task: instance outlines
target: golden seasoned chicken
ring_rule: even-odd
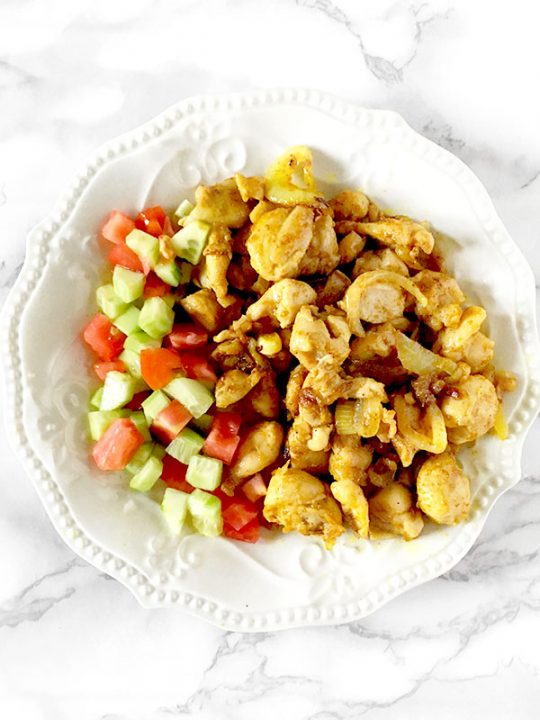
[[[276,281],[285,278],[294,278],[299,274],[301,263],[312,240],[314,227],[313,218],[313,210],[304,206],[296,206],[292,210],[287,208],[277,208],[262,215],[252,227],[251,231],[246,243],[252,266],[266,280]]]
[[[331,358],[335,366],[340,366],[350,352],[349,344],[350,332],[346,319],[337,311],[331,312],[321,312],[314,306],[303,306],[297,314],[293,326],[290,342],[290,352],[309,370],[316,368],[322,358]]]
[[[434,238],[431,232],[421,224],[413,221],[408,217],[386,217],[374,222],[359,222],[344,220],[336,223],[336,232],[345,233],[352,231],[368,236],[397,251],[399,257],[400,251],[404,249],[414,258],[420,250],[430,255],[434,247]]]
[[[269,369],[263,370],[261,379],[245,397],[245,402],[259,415],[268,419],[275,419],[279,416],[280,402],[280,394],[276,384],[276,378],[275,373]]]
[[[382,536],[393,535],[400,535],[406,540],[412,540],[420,534],[424,525],[421,512],[415,507],[411,490],[397,482],[392,483],[381,489],[373,496],[369,500],[370,535],[376,539]]]
[[[452,352],[451,358],[455,360],[463,360],[470,368],[472,373],[479,373],[490,365],[493,360],[494,354],[494,342],[480,331],[472,335],[464,344],[461,351],[456,351],[457,358]]]
[[[405,276],[409,276],[409,270],[406,264],[389,248],[366,251],[356,260],[352,273],[353,279],[363,273],[378,270],[383,270],[397,273]]]
[[[397,424],[395,411],[384,408],[383,407],[378,429],[376,435],[379,440],[384,443],[390,443],[397,433]]]
[[[246,202],[253,199],[260,201],[264,199],[265,186],[265,182],[264,178],[255,176],[251,177],[247,177],[238,172],[235,176],[235,180],[238,190],[243,201]]]
[[[470,338],[479,331],[486,317],[486,312],[482,307],[476,306],[472,306],[465,309],[458,318],[455,325],[441,330],[434,345],[434,351],[451,358],[455,354],[462,354],[463,347]]]
[[[323,309],[328,305],[332,305],[340,301],[351,282],[348,277],[341,271],[335,269],[328,277],[322,287],[317,288],[317,296],[316,303],[319,309]]]
[[[377,356],[386,358],[396,349],[396,328],[390,323],[383,323],[371,329],[362,337],[355,338],[351,344],[351,348],[350,359],[361,362],[370,360]]]
[[[239,369],[232,369],[225,372],[218,380],[215,387],[216,406],[221,409],[226,408],[235,403],[243,398],[254,388],[264,375],[264,371],[259,368],[255,368],[249,374]]]
[[[186,225],[195,220],[200,220],[210,223],[221,223],[230,228],[239,228],[247,221],[249,213],[249,205],[243,201],[234,178],[230,178],[220,183],[209,187],[201,185],[195,190],[195,207],[185,219]]]
[[[472,375],[453,386],[457,392],[458,397],[446,396],[441,403],[441,408],[448,431],[448,440],[456,445],[474,440],[488,432],[494,425],[499,404],[497,394],[494,386],[488,379],[481,375]]]
[[[366,243],[366,239],[353,231],[347,234],[339,243],[338,250],[340,257],[340,264],[346,264],[356,260],[363,250]]]
[[[361,538],[366,539],[369,533],[369,507],[368,502],[361,487],[352,481],[344,479],[331,484],[330,489],[334,497],[339,503],[345,519],[346,525],[352,529],[355,534]]]
[[[258,202],[250,213],[249,218],[252,224],[258,223],[258,221],[264,214],[276,209],[279,206],[267,200],[262,200]],[[247,234],[246,239],[247,241]]]
[[[286,447],[289,454],[291,465],[294,468],[308,470],[315,473],[323,473],[327,472],[330,453],[328,449],[310,449],[309,444],[313,444],[314,434],[314,428],[303,418],[297,415],[294,419],[287,436]]]
[[[465,299],[464,295],[455,279],[444,273],[427,270],[422,270],[414,276],[413,281],[421,291],[428,301],[426,305],[416,304],[415,313],[433,330],[438,331],[445,327],[454,327],[458,325],[461,315],[461,305]]]
[[[470,509],[470,481],[456,461],[455,456],[450,452],[446,452],[438,456],[428,458],[422,465],[417,476],[417,484],[418,506],[423,512],[437,523],[448,525],[454,525],[464,520],[468,517]]]
[[[254,475],[275,462],[280,454],[284,436],[283,430],[280,424],[274,421],[264,421],[252,426],[242,438],[235,455],[234,461],[229,470],[231,479],[235,481]]]
[[[332,444],[332,450],[329,462],[329,471],[335,481],[351,481],[360,485],[365,485],[367,482],[367,471],[371,463],[373,452],[369,447],[362,445],[360,438],[356,435],[335,435]]]
[[[329,213],[323,213],[314,219],[312,238],[301,261],[298,273],[300,275],[328,274],[336,268],[340,261],[340,255],[338,249],[337,237],[334,229],[333,220]]]
[[[248,309],[246,315],[249,320],[256,321],[266,317],[274,319],[280,328],[286,328],[291,326],[302,306],[312,304],[316,298],[316,291],[306,283],[302,281],[291,279],[284,279],[274,284],[254,303]]]
[[[297,415],[298,411],[301,391],[308,372],[300,363],[290,372],[286,390],[285,401],[286,408],[291,418]]]
[[[345,190],[334,197],[329,203],[333,211],[335,220],[362,220],[368,214],[369,206],[369,200],[361,191]]]
[[[226,225],[219,223],[215,223],[209,232],[207,244],[203,252],[205,263],[206,286],[213,290],[220,305],[226,307],[231,303],[231,299],[228,295],[228,288],[227,273],[232,256],[232,241],[231,234]]]
[[[404,439],[408,445],[409,450],[411,446],[419,450],[423,450],[435,454],[440,454],[446,449],[448,441],[444,415],[434,402],[423,409],[416,403],[411,393],[404,395],[395,395],[392,402],[396,417],[398,433],[391,439],[404,467],[408,466],[412,460],[407,454],[402,454],[403,449],[400,445],[400,439]]]
[[[394,481],[398,466],[394,460],[385,457],[381,457],[376,462],[372,464],[368,470],[368,477],[371,484],[376,487],[385,487]]]
[[[298,409],[298,415],[300,420],[304,421],[312,428],[311,435],[306,443],[308,450],[315,451],[324,451],[329,450],[330,440],[330,436],[334,428],[332,413],[311,388],[303,389],[299,394]]]
[[[345,374],[340,368],[336,368],[334,359],[326,355],[308,374],[304,382],[304,387],[314,389],[325,404],[331,404],[341,398],[346,398],[362,399],[374,397],[384,402],[388,399],[383,384],[371,378],[363,377],[352,377]]]
[[[219,325],[221,308],[213,291],[207,288],[204,288],[183,298],[180,302],[180,304],[190,317],[205,328],[210,333],[214,333],[217,329]]]
[[[282,467],[274,472],[270,481],[264,501],[264,516],[270,522],[280,524],[284,532],[297,531],[304,535],[317,535],[322,537],[327,548],[331,548],[337,539],[344,531],[341,511],[338,504],[331,495],[327,485],[308,473],[294,468]]]

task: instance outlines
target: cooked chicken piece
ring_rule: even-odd
[[[396,434],[397,432],[397,426],[395,411],[383,408],[378,430],[377,431],[377,438],[384,443],[389,443]]]
[[[232,256],[232,240],[230,232],[226,225],[215,223],[211,228],[208,237],[208,241],[202,255],[205,257],[206,275],[206,281],[205,286],[213,290],[220,305],[225,307],[231,304],[231,299],[228,295],[228,290],[227,273]]]
[[[307,375],[307,371],[300,363],[290,372],[286,390],[285,403],[286,408],[291,418],[297,415],[298,411],[300,395],[304,381]]]
[[[339,242],[338,249],[340,257],[340,264],[346,264],[351,262],[357,258],[362,252],[366,243],[366,239],[355,232],[350,232]]]
[[[274,318],[281,329],[292,326],[298,312],[304,305],[308,305],[314,302],[316,298],[316,292],[307,283],[292,279],[284,279],[273,285],[263,294],[261,298],[249,307],[246,314],[249,320],[255,321],[265,317]]]
[[[254,176],[247,177],[238,172],[235,176],[235,181],[241,197],[244,202],[247,202],[252,199],[260,201],[264,199],[265,185],[265,178]]]
[[[323,286],[317,289],[317,297],[316,302],[319,309],[323,309],[328,305],[333,305],[342,298],[346,290],[350,286],[351,282],[347,276],[339,270],[334,270],[327,278]]]
[[[422,531],[424,524],[420,511],[415,507],[411,490],[397,482],[393,482],[376,493],[369,501],[370,535],[375,539],[389,535],[400,535],[406,540],[411,540],[417,537]]]
[[[434,403],[422,408],[415,403],[413,395],[409,393],[405,395],[395,395],[392,401],[396,416],[398,432],[391,440],[394,445],[402,463],[405,467],[409,465],[408,456],[403,458],[399,440],[404,439],[408,451],[413,446],[418,450],[423,450],[435,454],[440,454],[447,448],[448,440],[444,417],[438,406]]]
[[[233,236],[233,253],[248,258],[248,253],[246,245],[247,240],[251,231],[252,226],[250,222],[246,222],[242,227],[232,234]]]
[[[264,214],[269,212],[275,209],[280,206],[267,200],[263,200],[258,202],[250,213],[249,218],[251,223],[255,224]]]
[[[350,332],[346,319],[337,311],[319,312],[316,307],[304,305],[297,314],[293,326],[290,343],[290,352],[309,370],[316,368],[324,356],[331,359],[336,367],[341,365],[350,352],[349,344]]]
[[[257,384],[263,376],[264,372],[260,368],[256,368],[248,374],[239,369],[232,369],[225,372],[218,380],[216,384],[215,391],[216,406],[219,408],[226,408],[246,396]]]
[[[357,259],[353,268],[352,274],[353,280],[362,273],[378,270],[384,270],[397,273],[406,276],[410,275],[407,265],[389,248],[378,250],[365,252]]]
[[[456,445],[474,440],[488,432],[494,425],[499,403],[494,385],[482,375],[472,375],[453,386],[458,393],[458,397],[446,396],[441,403],[441,408],[448,430],[448,440]]]
[[[419,250],[429,254],[433,251],[434,239],[433,234],[421,224],[413,221],[409,218],[400,216],[398,217],[386,217],[374,222],[341,221],[336,223],[336,231],[341,234],[354,231],[362,235],[366,235],[395,250],[405,248],[414,257]]]
[[[374,222],[379,220],[384,217],[384,213],[380,209],[371,199],[370,199],[368,209],[367,218],[370,222]]]
[[[297,531],[304,535],[321,535],[327,548],[332,548],[337,537],[344,532],[341,512],[339,506],[331,495],[327,485],[306,472],[293,468],[283,467],[274,472],[270,481],[264,501],[264,516],[268,521],[281,525],[284,532]]]
[[[329,446],[330,436],[334,428],[333,421],[333,415],[326,405],[323,404],[316,392],[309,388],[302,390],[299,395],[298,410],[298,414],[300,419],[308,423],[312,429],[311,435],[306,444],[308,449],[314,451],[325,451],[330,449]]]
[[[438,331],[445,327],[455,327],[459,322],[461,315],[461,305],[465,299],[464,295],[455,279],[443,273],[429,270],[422,270],[414,276],[413,281],[422,292],[428,301],[427,305],[416,304],[415,313],[433,330]]]
[[[303,146],[297,146],[288,149],[270,166],[265,174],[266,184],[266,197],[272,201],[284,206],[299,205],[310,205],[317,206],[321,204],[313,174],[312,155],[310,148]]]
[[[313,212],[310,208],[298,205],[291,210],[287,208],[278,208],[262,215],[252,227],[251,232],[246,243],[252,266],[266,280],[276,281],[285,278],[294,278],[299,274],[300,266],[313,237]]]
[[[433,347],[434,352],[439,353],[447,357],[452,357],[455,353],[462,354],[462,350],[465,344],[473,335],[479,331],[481,326],[486,318],[486,312],[483,307],[475,306],[471,306],[464,310],[458,320],[458,324],[452,327],[448,327],[440,331]]]
[[[350,480],[342,480],[331,483],[330,489],[334,497],[340,504],[347,526],[351,528],[355,534],[364,539],[368,538],[369,530],[369,507],[368,502],[361,487]]]
[[[410,439],[397,432],[391,439],[391,442],[398,455],[400,461],[403,467],[407,469],[411,466],[415,456],[419,449]]]
[[[237,256],[237,259],[229,264],[226,277],[230,285],[241,291],[251,291],[253,284],[257,281],[258,276],[251,266],[248,256]]]
[[[299,416],[296,416],[289,430],[286,443],[289,454],[292,467],[295,468],[308,470],[316,473],[325,473],[328,467],[329,455],[329,450],[311,450],[308,445],[313,439],[314,428],[304,419]]]
[[[216,362],[221,369],[225,371],[237,368],[245,372],[250,372],[255,367],[255,363],[249,354],[247,348],[247,344],[239,338],[225,341],[218,344],[211,354],[211,358]]]
[[[312,238],[301,261],[298,273],[300,275],[309,275],[320,274],[327,275],[333,271],[339,263],[340,259],[338,248],[337,240],[332,218],[329,213],[323,213],[314,220]]]
[[[381,457],[368,469],[368,477],[371,484],[377,487],[385,487],[390,484],[394,480],[397,470],[397,463],[389,458]]]
[[[264,421],[252,426],[242,438],[235,455],[234,461],[230,468],[230,479],[234,482],[252,476],[271,465],[278,459],[283,442],[284,434],[280,423],[273,421]]]
[[[333,440],[332,447],[332,451],[329,462],[329,471],[335,481],[351,481],[360,485],[365,485],[367,482],[367,472],[372,460],[372,451],[369,447],[362,445],[360,438],[356,435],[336,435]]]
[[[440,455],[428,458],[421,467],[417,476],[418,507],[438,524],[453,525],[463,521],[468,517],[470,509],[470,484],[468,478],[458,464],[452,452],[446,452]]]
[[[254,411],[263,417],[269,419],[277,419],[280,407],[280,394],[276,385],[276,378],[275,373],[271,370],[263,371],[261,379],[249,393],[245,397],[245,402],[249,403]]]
[[[479,373],[489,366],[493,360],[494,354],[494,342],[480,331],[470,337],[464,344],[459,358],[452,354],[450,357],[455,360],[463,360],[466,364],[470,366],[472,373]]]
[[[215,294],[212,290],[205,288],[189,295],[181,300],[180,304],[190,317],[204,327],[210,333],[215,333],[219,325],[221,311],[221,307],[218,302]]]
[[[396,328],[390,323],[385,323],[371,329],[362,337],[355,338],[351,344],[351,352],[349,358],[356,361],[363,362],[370,360],[376,357],[387,357],[395,350],[396,344]]]
[[[239,192],[234,178],[230,178],[220,183],[209,187],[201,185],[195,190],[195,206],[186,219],[186,225],[195,220],[200,220],[210,223],[221,223],[230,228],[239,228],[248,220],[249,208],[247,203],[243,201]]]
[[[329,204],[333,211],[336,220],[361,220],[367,215],[369,207],[369,199],[360,191],[344,190],[332,199]]]
[[[336,368],[334,358],[328,356],[321,359],[320,363],[309,372],[304,383],[305,388],[313,388],[325,404],[329,405],[341,398],[352,398],[361,399],[371,397],[375,397],[384,402],[388,400],[383,384],[367,377],[352,377],[345,374],[340,368]]]

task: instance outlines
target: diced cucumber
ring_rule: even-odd
[[[156,443],[154,446],[153,453],[154,456],[161,460],[165,455],[166,454],[165,449],[162,445]]]
[[[145,279],[144,273],[132,271],[119,265],[114,267],[113,276],[113,287],[115,292],[123,302],[129,303],[135,300],[143,294]]]
[[[140,310],[133,306],[131,306],[123,313],[112,322],[123,333],[128,336],[136,332],[140,328],[138,323]]]
[[[100,410],[114,410],[123,406],[131,400],[135,391],[136,385],[135,379],[126,373],[114,371],[109,371],[106,376],[103,388],[103,393],[100,406]]]
[[[191,279],[193,269],[192,265],[186,262],[183,262],[178,265],[180,274],[180,285],[184,285],[189,283]]]
[[[187,378],[175,378],[165,386],[164,391],[169,395],[180,402],[190,413],[194,418],[198,418],[206,412],[214,402],[214,397],[210,390],[198,381]]]
[[[138,331],[128,336],[124,343],[124,349],[138,353],[143,349],[152,347],[155,348],[160,347],[161,343],[160,339],[150,337],[146,332]]]
[[[194,418],[191,422],[196,428],[203,432],[205,432],[209,430],[212,424],[214,418],[208,414],[203,414],[198,418]]]
[[[140,364],[140,357],[139,353],[126,349],[125,348],[118,358],[123,362],[130,374],[136,378],[141,378],[142,376]]]
[[[177,298],[176,294],[170,293],[167,294],[163,296],[162,297],[163,300],[170,308],[174,308]]]
[[[127,411],[121,410],[111,410],[109,411],[92,411],[88,413],[88,425],[91,439],[95,441],[99,440],[114,420],[127,416]]]
[[[128,304],[123,301],[115,292],[113,285],[109,283],[96,289],[96,300],[97,304],[102,311],[110,320],[114,320],[128,309]]]
[[[191,458],[199,453],[204,443],[204,439],[199,435],[189,428],[185,428],[166,448],[166,452],[173,457],[184,464],[188,464]]]
[[[153,487],[161,475],[163,468],[163,464],[161,460],[154,456],[151,456],[144,465],[141,470],[132,477],[130,483],[130,488],[142,492],[147,492]]]
[[[199,489],[195,489],[192,493],[188,495],[188,507],[194,528],[202,535],[212,537],[220,535],[223,530],[223,524],[220,499],[214,495]]]
[[[194,487],[204,490],[211,491],[219,487],[222,478],[223,464],[219,459],[196,455],[190,458],[186,475],[186,480]]]
[[[143,411],[134,411],[129,416],[132,421],[135,425],[143,437],[145,442],[150,442],[152,439],[148,428],[148,424],[145,415]]]
[[[193,210],[194,206],[188,199],[184,199],[177,208],[174,213],[176,217],[185,217]]]
[[[100,408],[103,391],[103,386],[100,386],[92,395],[89,401],[90,405],[95,408],[98,409]]]
[[[139,447],[126,467],[126,469],[130,474],[134,475],[138,473],[153,453],[154,445],[152,442],[146,442]]]
[[[166,488],[161,505],[161,509],[165,520],[170,530],[175,534],[180,534],[187,516],[188,502],[189,494],[172,488]]]
[[[206,244],[210,228],[210,224],[199,220],[195,220],[188,225],[177,232],[171,239],[172,245],[177,255],[195,265],[199,262],[203,251]]]
[[[159,245],[159,239],[139,229],[133,229],[126,237],[126,245],[136,253],[140,259],[147,261],[148,265],[153,269],[159,261],[160,254]]]
[[[145,302],[140,312],[139,321],[140,328],[153,338],[160,338],[172,331],[174,320],[174,312],[161,297],[150,297]]]
[[[174,287],[179,286],[181,279],[181,272],[174,260],[167,262],[163,261],[157,263],[154,269],[155,274],[164,282]]]
[[[170,399],[160,390],[155,391],[147,398],[142,403],[142,407],[146,418],[149,425],[153,421],[158,414],[170,404]]]

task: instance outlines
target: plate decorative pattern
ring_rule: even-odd
[[[484,188],[470,170],[456,157],[414,132],[396,113],[360,108],[316,91],[287,89],[222,96],[201,96],[182,101],[152,121],[100,148],[49,217],[29,234],[25,264],[3,310],[1,329],[8,432],[59,534],[75,552],[126,585],[145,607],[179,606],[218,625],[235,630],[269,630],[301,625],[347,622],[365,616],[404,591],[448,571],[473,545],[495,500],[519,480],[521,451],[525,434],[540,409],[540,349],[536,332],[533,277],[530,268],[500,221]],[[474,499],[470,521],[456,528],[430,529],[412,544],[398,540],[370,543],[345,538],[329,553],[313,538],[267,534],[257,546],[187,535],[176,541],[164,533],[155,503],[126,491],[120,477],[104,484],[89,464],[84,425],[89,382],[89,362],[78,340],[99,277],[97,231],[101,219],[113,205],[129,212],[152,201],[172,205],[202,182],[211,182],[238,171],[258,173],[281,148],[301,141],[314,147],[320,183],[334,188],[335,178],[360,187],[391,208],[434,221],[457,279],[487,307],[500,366],[515,371],[519,378],[519,390],[505,400],[511,436],[504,444],[486,437],[462,459],[472,479]]]

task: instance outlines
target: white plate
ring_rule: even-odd
[[[145,607],[177,606],[230,629],[255,630],[350,621],[369,614],[395,596],[450,569],[472,546],[495,500],[519,480],[521,451],[525,434],[540,406],[539,351],[534,314],[534,285],[531,270],[503,226],[480,182],[460,160],[414,132],[395,113],[362,109],[313,91],[288,90],[195,98],[180,102],[151,122],[103,147],[85,168],[60,205],[30,234],[25,265],[4,309],[1,336],[6,379],[8,431],[59,534],[74,551],[127,586]],[[200,182],[214,182],[237,171],[259,174],[283,148],[301,142],[314,148],[316,174],[323,188],[335,190],[342,185],[361,187],[384,207],[430,221],[448,237],[444,242],[449,266],[471,298],[488,309],[490,334],[496,342],[496,365],[516,372],[520,388],[504,401],[510,422],[510,438],[503,443],[486,436],[463,459],[472,480],[474,499],[470,521],[453,528],[427,527],[420,538],[408,544],[398,539],[376,543],[341,539],[331,553],[324,550],[317,538],[267,533],[257,545],[187,535],[178,541],[164,534],[157,505],[117,484],[107,485],[89,462],[85,432],[90,360],[79,339],[104,265],[95,234],[111,207],[131,213],[150,204],[174,205]]]

